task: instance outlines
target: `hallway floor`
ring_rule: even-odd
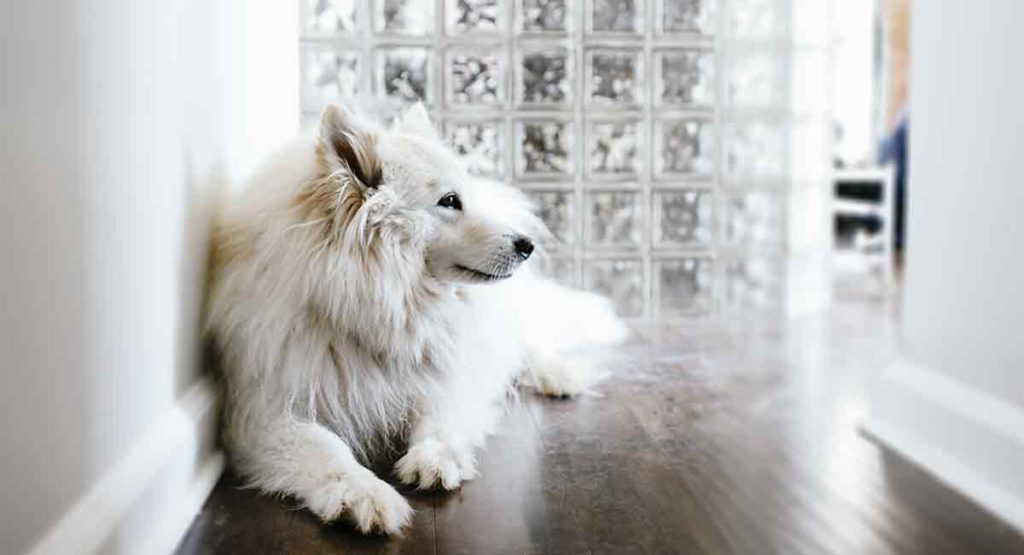
[[[651,331],[624,348],[614,376],[599,389],[604,396],[562,401],[523,395],[481,457],[481,476],[454,493],[410,494],[417,512],[413,524],[403,538],[361,538],[346,524],[325,527],[291,500],[272,499],[239,488],[237,478],[227,475],[215,490],[179,550],[180,555],[223,554],[419,553],[436,554],[606,553],[881,554],[1024,553],[1024,537],[897,456],[881,450],[858,432],[857,422],[864,409],[862,390],[865,377],[892,359],[894,342],[892,311],[879,303],[847,300],[828,314],[801,319],[783,327],[766,325],[741,331],[712,327]]]

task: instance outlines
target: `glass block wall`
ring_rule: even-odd
[[[471,172],[511,183],[533,195],[556,240],[548,246],[553,272],[561,281],[608,294],[625,317],[665,319],[706,316],[780,306],[784,291],[790,145],[796,119],[790,104],[790,62],[796,49],[790,30],[789,0],[301,0],[301,97],[304,117],[314,118],[326,102],[371,97],[390,111],[416,100],[424,100],[451,146],[462,156]]]

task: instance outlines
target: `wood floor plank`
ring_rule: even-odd
[[[479,458],[480,476],[454,492],[406,493],[417,510],[413,527],[401,538],[362,538],[346,525],[324,526],[292,500],[272,499],[241,488],[230,474],[217,487],[179,550],[179,555],[308,553],[519,554],[839,554],[901,555],[1024,554],[1024,536],[903,459],[876,446],[858,432],[864,378],[891,358],[895,342],[891,316],[883,305],[840,305],[830,314],[781,325],[768,321],[742,326],[661,327],[639,330],[634,342],[618,351],[610,379],[598,389],[602,395],[570,400],[541,399],[524,392]]]
[[[504,420],[500,433],[489,440],[487,449],[480,454],[479,466],[481,475],[452,494],[442,494],[435,497],[436,509],[437,545],[439,553],[545,553],[552,531],[548,515],[546,483],[542,474],[540,441],[527,409],[522,403],[515,402]]]
[[[342,522],[324,526],[313,514],[299,508],[295,500],[262,495],[252,489],[242,489],[239,477],[229,473],[218,484],[178,550],[181,555],[225,555],[229,554],[262,555],[297,554],[385,554],[434,555],[434,511],[432,498],[410,494],[409,498],[415,511],[412,524],[401,538],[363,537],[350,524]]]

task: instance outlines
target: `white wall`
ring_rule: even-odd
[[[913,5],[908,249],[903,317],[903,360],[887,371],[874,391],[873,408],[867,428],[1024,528],[1024,296],[1019,292],[1024,281],[1024,189],[1021,170],[1024,157],[1024,74],[1020,70],[1019,52],[1024,51],[1024,37],[1015,24],[1024,19],[1024,4],[1016,0],[993,0],[981,6],[969,0],[950,0],[942,2],[920,1]]]
[[[167,486],[173,480],[188,487],[212,464],[206,435],[212,423],[205,384],[201,379],[197,332],[211,203],[214,190],[249,170],[259,154],[294,131],[297,112],[297,3],[192,0],[181,2],[64,0],[8,3],[0,17],[0,188],[0,380],[0,492],[0,553],[88,551],[90,541],[99,551],[134,553],[169,530],[163,506],[180,508],[185,492]],[[146,501],[150,515],[125,519],[134,504]]]
[[[1024,405],[1024,296],[1018,292],[1024,281],[1024,74],[1020,70],[1020,54],[1024,49],[1024,39],[1014,21],[1024,20],[1024,3],[1014,0],[1000,0],[980,9],[976,2],[961,0],[935,6],[924,1],[914,6],[912,92],[913,115],[909,229],[909,249],[904,326],[908,357],[1011,403]]]

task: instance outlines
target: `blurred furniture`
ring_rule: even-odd
[[[834,235],[833,265],[838,275],[861,275],[865,273],[879,276],[883,286],[888,287],[893,283],[893,233],[894,225],[893,194],[894,173],[892,165],[851,170],[836,170],[833,180],[832,216]]]

